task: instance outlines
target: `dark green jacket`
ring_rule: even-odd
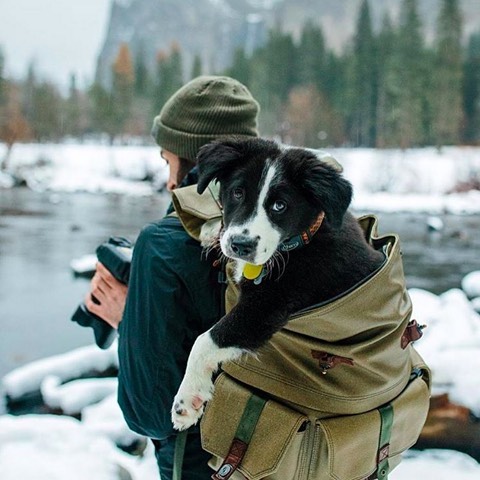
[[[189,352],[197,336],[211,327],[221,316],[220,290],[216,272],[202,254],[201,246],[186,233],[178,219],[174,217],[165,217],[157,223],[150,224],[141,231],[134,248],[127,301],[123,319],[119,328],[119,378],[118,401],[128,425],[133,431],[152,438],[163,439],[174,433],[170,417],[171,404],[183,377]]]

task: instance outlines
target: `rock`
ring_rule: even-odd
[[[469,455],[480,462],[480,422],[471,413],[469,409],[460,405],[452,403],[449,398],[448,394],[441,395],[432,397],[430,403],[430,410],[425,425],[414,449],[443,449],[456,450],[465,453]]]

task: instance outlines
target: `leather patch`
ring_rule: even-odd
[[[210,477],[214,480],[228,480],[238,467],[240,464],[244,456],[248,446],[246,443],[236,438],[235,438],[232,443],[229,451],[227,455],[219,469]]]
[[[418,340],[423,336],[423,329],[427,326],[423,325],[419,325],[416,320],[411,320],[408,324],[401,338],[401,349],[405,349],[409,344]]]
[[[322,374],[326,374],[328,370],[333,368],[338,365],[342,364],[351,366],[355,365],[352,359],[322,351],[311,350],[311,354],[313,358],[319,360],[319,366],[322,370]]]
[[[390,446],[391,445],[387,444],[378,451],[378,453],[377,464],[378,464],[389,457],[389,448]]]

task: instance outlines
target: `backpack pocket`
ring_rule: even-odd
[[[295,478],[295,470],[301,454],[301,447],[305,433],[306,416],[272,400],[266,401],[255,425],[253,433],[235,474],[231,476],[235,469],[225,461],[232,453],[232,445],[238,434],[239,425],[245,422],[244,412],[252,395],[252,391],[222,372],[215,383],[214,397],[209,401],[201,423],[202,447],[214,456],[209,464],[217,471],[218,479],[248,478],[250,480],[258,480],[269,476],[278,470],[282,471],[282,478],[286,480]],[[243,476],[238,476],[239,471]]]
[[[401,454],[415,443],[423,427],[428,412],[430,395],[427,374],[425,379],[420,375],[413,378],[399,395],[387,405],[361,414],[339,416],[314,420],[273,400],[266,401],[255,423],[251,439],[239,457],[234,445],[239,427],[245,420],[244,414],[253,390],[222,373],[217,380],[213,398],[208,404],[201,424],[202,444],[204,449],[213,455],[210,466],[217,471],[216,480],[233,480],[246,478],[250,480],[361,480],[386,479],[389,472],[401,461]],[[231,458],[238,463],[232,467]]]
[[[430,393],[428,383],[419,375],[412,380],[402,392],[388,404],[389,418],[382,416],[383,407],[360,414],[317,420],[315,427],[319,443],[318,456],[312,460],[312,479],[333,480],[351,480],[386,479],[389,472],[400,463],[402,453],[413,445],[419,437],[428,413]]]

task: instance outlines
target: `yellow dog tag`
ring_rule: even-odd
[[[248,263],[246,263],[243,270],[243,275],[246,279],[251,280],[253,280],[259,277],[262,271],[263,267],[262,265],[256,265]]]

